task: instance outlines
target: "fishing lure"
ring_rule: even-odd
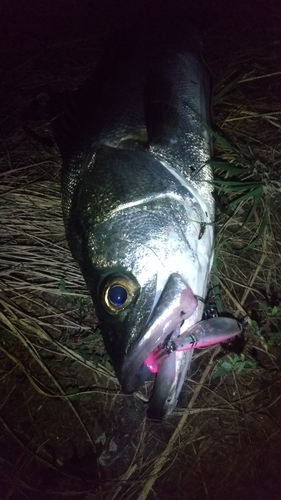
[[[159,366],[165,358],[166,358],[174,351],[178,352],[196,348],[203,348],[223,342],[243,332],[243,322],[240,321],[234,318],[224,317],[212,317],[212,318],[198,322],[186,331],[175,338],[175,332],[167,338],[163,344],[156,349],[146,358],[145,363],[146,365],[152,373],[157,373]]]

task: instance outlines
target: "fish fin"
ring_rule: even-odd
[[[145,86],[144,95],[144,114],[149,144],[175,145],[178,149],[189,133],[202,135],[204,126],[209,123],[209,113],[204,95],[209,88],[209,78],[202,65],[198,70],[199,53],[184,47],[178,52],[163,54],[163,63],[160,59],[156,67],[150,70]],[[208,90],[207,95],[211,95]]]

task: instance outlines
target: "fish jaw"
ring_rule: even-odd
[[[184,320],[192,316],[198,306],[197,299],[189,285],[177,274],[172,274],[169,278],[157,303],[141,335],[140,340],[128,353],[123,363],[120,380],[124,393],[131,393],[137,390],[140,384],[144,382],[143,378],[148,376],[150,372],[144,363],[147,358],[155,348],[163,343],[168,336],[179,330]],[[172,364],[173,355],[168,365]]]
[[[167,419],[172,413],[177,403],[185,378],[188,373],[191,364],[194,348],[199,347],[207,347],[223,341],[241,333],[242,329],[241,323],[233,318],[218,317],[196,323],[188,329],[186,333],[181,333],[173,342],[175,350],[169,353],[163,349],[164,355],[158,350],[158,357],[154,352],[151,360],[151,364],[156,374],[156,378],[147,413],[148,418],[161,421]],[[193,322],[193,318],[199,317],[197,309],[193,316],[186,321],[190,326]],[[186,325],[183,325],[182,330],[185,330]]]
[[[177,404],[180,393],[185,379],[191,364],[193,353],[193,348],[187,351],[177,352],[175,351],[169,354],[169,355],[160,365],[157,373],[152,396],[150,400],[147,415],[149,419],[157,420],[161,421],[167,419],[172,413]]]

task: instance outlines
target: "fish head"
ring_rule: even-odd
[[[125,393],[134,393],[150,374],[145,361],[154,349],[180,328],[185,320],[202,316],[202,308],[196,295],[206,288],[211,260],[211,241],[206,231],[207,244],[202,244],[200,236],[201,213],[193,197],[182,189],[156,158],[146,153],[103,147],[97,152],[77,189],[69,223],[71,232],[71,249],[81,268],[92,297],[101,326],[105,347],[111,359],[117,376]]]

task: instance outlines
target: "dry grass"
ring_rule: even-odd
[[[0,173],[1,206],[0,299],[1,418],[3,433],[0,443],[3,500],[69,498],[90,500],[167,499],[276,499],[280,498],[281,397],[280,284],[280,249],[281,75],[279,69],[279,50],[273,34],[264,33],[266,44],[253,36],[246,50],[235,43],[235,19],[231,25],[232,36],[224,37],[229,19],[207,33],[205,59],[214,76],[216,101],[215,109],[216,159],[237,169],[235,174],[216,165],[216,177],[220,180],[234,180],[250,184],[246,190],[224,192],[222,185],[218,203],[217,252],[212,277],[217,305],[249,319],[244,350],[237,355],[224,353],[219,347],[198,353],[194,359],[193,371],[173,417],[161,425],[145,420],[145,405],[150,389],[149,382],[139,394],[129,397],[122,395],[102,344],[94,311],[81,275],[69,252],[65,239],[60,202],[60,160],[52,140],[45,109],[47,92],[74,87],[87,76],[94,65],[98,46],[92,34],[72,38],[54,28],[55,41],[47,42],[38,36],[21,38],[10,34],[11,57],[6,57],[6,78],[3,87],[8,96],[3,105],[2,147],[3,155]],[[227,360],[233,366],[224,376],[212,378]],[[250,183],[258,183],[260,196],[256,202]],[[110,23],[104,13],[98,18],[108,30]]]

